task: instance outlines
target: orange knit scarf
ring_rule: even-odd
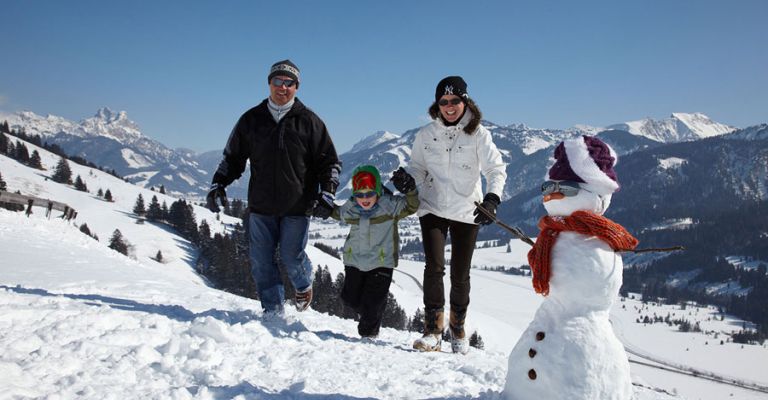
[[[607,218],[588,211],[577,211],[567,217],[555,217],[545,216],[541,218],[538,224],[541,231],[533,247],[528,254],[528,259],[533,275],[533,285],[536,292],[547,296],[549,292],[549,285],[551,261],[551,251],[560,232],[565,231],[572,231],[586,235],[595,236],[609,244],[613,251],[632,250],[638,245],[638,240],[634,237],[623,227]]]

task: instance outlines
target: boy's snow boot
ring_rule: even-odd
[[[425,312],[425,330],[424,335],[413,343],[413,348],[422,351],[440,351],[442,342],[442,333],[444,329],[444,313],[442,309],[427,309]]]
[[[296,308],[300,312],[304,311],[309,308],[313,297],[312,287],[311,286],[304,292],[296,292],[295,297]]]
[[[449,318],[449,329],[451,346],[454,353],[467,354],[469,349],[469,344],[464,328],[464,323],[466,315],[466,311],[462,312],[456,312],[451,310]]]

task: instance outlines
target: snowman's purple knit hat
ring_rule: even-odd
[[[617,155],[611,147],[596,137],[586,136],[579,138],[563,141],[556,147],[554,155],[556,162],[549,170],[548,174],[550,180],[567,180],[585,183],[591,191],[601,195],[611,194],[619,189],[617,177],[613,168],[617,161]]]

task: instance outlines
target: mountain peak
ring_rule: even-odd
[[[101,107],[94,116],[95,118],[103,120],[108,123],[120,121],[129,121],[128,119],[127,112],[125,111],[114,112],[114,111],[107,107]]]
[[[399,137],[400,136],[388,131],[380,130],[371,135],[364,138],[355,144],[349,152],[352,153],[361,151],[372,148],[379,144]]]
[[[644,136],[654,141],[667,143],[689,141],[715,136],[721,135],[732,132],[736,129],[730,126],[712,121],[708,116],[700,112],[688,113],[677,112],[672,113],[670,117],[659,120],[655,120],[649,117],[639,120],[612,125],[605,129],[610,129],[623,130],[639,136]]]

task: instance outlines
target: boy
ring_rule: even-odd
[[[415,181],[402,167],[393,173],[391,180],[396,189],[405,195],[394,195],[390,193],[383,193],[379,171],[372,165],[362,165],[354,170],[352,179],[353,195],[344,205],[335,207],[331,217],[349,224],[350,230],[343,248],[343,261],[345,265],[345,279],[341,294],[342,300],[359,314],[358,333],[365,339],[372,339],[378,336],[392,278],[393,270],[397,265],[399,252],[398,220],[416,212],[419,204]]]

